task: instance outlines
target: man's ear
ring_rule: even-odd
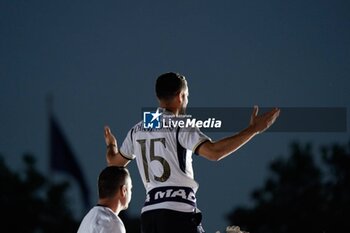
[[[120,189],[121,192],[121,194],[124,198],[126,196],[127,192],[127,188],[125,184],[121,186],[121,191]]]
[[[178,103],[182,103],[183,102],[184,94],[183,96],[183,91],[179,91],[176,95],[176,100]]]

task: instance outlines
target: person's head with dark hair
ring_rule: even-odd
[[[120,211],[128,208],[128,205],[131,199],[131,191],[132,185],[131,178],[129,172],[125,167],[109,166],[102,170],[99,176],[98,183],[99,205],[103,205],[109,207],[114,211],[119,213]]]
[[[172,72],[168,72],[161,75],[157,78],[155,88],[157,97],[160,103],[160,106],[165,108],[171,111],[175,114],[184,114],[188,101],[188,89],[187,82],[184,76],[180,74]]]

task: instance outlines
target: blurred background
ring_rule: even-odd
[[[142,118],[142,107],[157,107],[154,91],[155,80],[161,73],[172,71],[185,75],[189,85],[189,107],[249,108],[258,105],[262,107],[333,108],[339,107],[346,110],[346,123],[349,122],[350,30],[350,2],[345,0],[293,1],[166,1],[76,1],[0,0],[0,156],[1,192],[0,205],[5,217],[0,220],[6,232],[76,232],[81,219],[97,200],[96,182],[98,174],[105,166],[105,145],[102,128],[109,124],[121,145],[129,129]],[[305,232],[320,232],[343,231],[349,227],[345,217],[349,207],[349,126],[344,130],[333,132],[292,132],[267,132],[255,138],[233,155],[219,162],[213,162],[194,156],[195,179],[199,182],[198,204],[204,215],[203,224],[207,232],[224,231],[227,225],[235,224],[250,232],[296,232],[305,226]],[[128,232],[138,232],[138,218],[146,195],[134,161],[129,166],[133,181],[133,198],[129,208],[122,216]],[[213,140],[236,132],[207,132]],[[322,119],[323,115],[315,115],[315,120]],[[303,115],[296,119],[303,124]],[[50,158],[57,159],[50,165]]]

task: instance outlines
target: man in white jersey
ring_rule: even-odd
[[[128,171],[125,167],[111,166],[107,167],[100,173],[98,181],[98,188],[99,200],[97,205],[91,209],[83,219],[78,230],[78,233],[126,233],[124,225],[122,221],[118,216],[119,212],[128,208],[128,205],[131,199],[131,194],[132,182]]]
[[[192,159],[192,154],[195,153],[210,160],[217,161],[227,156],[235,151],[256,135],[262,132],[274,123],[279,114],[280,110],[276,108],[262,115],[258,115],[258,107],[255,106],[248,127],[237,134],[216,141],[212,140],[195,127],[186,128],[170,127],[159,129],[144,129],[142,121],[135,125],[128,133],[121,147],[117,148],[117,141],[107,126],[105,130],[105,139],[107,146],[107,163],[111,165],[125,166],[132,160],[136,158],[138,169],[144,184],[147,194],[141,217],[141,228],[143,233],[192,233],[203,232],[200,224],[201,216],[196,211],[196,193],[198,185],[193,176]],[[175,117],[184,114],[188,101],[188,87],[184,76],[176,73],[166,73],[158,77],[156,84],[156,92],[160,107],[156,113],[162,113],[163,117]]]

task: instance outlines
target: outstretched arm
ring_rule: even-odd
[[[256,135],[263,132],[271,126],[275,121],[279,115],[280,110],[276,108],[268,112],[258,116],[258,106],[254,106],[253,112],[251,116],[250,123],[248,127],[237,134],[229,137],[224,138],[214,142],[208,141],[204,143],[198,147],[196,152],[200,155],[210,160],[218,161],[224,158],[237,150],[242,146],[249,141]]]
[[[125,166],[131,161],[129,160],[124,158],[119,152],[116,138],[115,137],[108,126],[106,126],[104,130],[104,135],[107,148],[106,158],[108,166],[113,166],[111,165],[118,166]]]

